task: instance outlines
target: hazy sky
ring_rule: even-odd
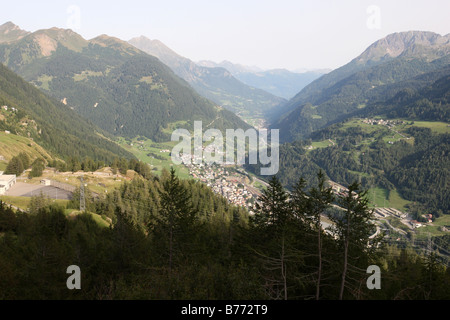
[[[412,30],[432,31],[444,35],[450,32],[450,0],[319,0],[312,1],[290,0],[154,0],[143,1],[67,0],[11,1],[1,0],[0,11],[0,24],[10,21],[29,31],[53,27],[70,28],[88,39],[104,34],[127,40],[143,34],[151,39],[159,39],[178,53],[193,60],[212,60],[218,62],[225,60],[237,63],[264,68],[286,68],[292,70],[302,68],[336,68],[345,64],[358,55],[373,42],[391,33]]]

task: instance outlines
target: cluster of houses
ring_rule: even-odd
[[[404,121],[400,120],[391,120],[375,119],[371,119],[365,118],[367,119],[363,119],[363,123],[373,125],[381,125],[392,126],[404,124]]]
[[[214,191],[217,194],[221,195],[227,199],[230,203],[249,208],[252,201],[250,200],[255,197],[238,178],[231,176],[227,170],[224,167],[216,165],[209,166],[204,164],[193,164],[195,163],[187,165],[189,172],[192,177],[204,183]]]
[[[420,222],[416,220],[414,220],[410,221],[411,226],[414,228],[418,228],[422,227],[426,225],[426,223],[432,223],[433,221],[433,215],[431,214],[426,214],[421,217],[424,218],[425,222]]]
[[[229,175],[228,171],[221,167],[213,166],[207,166],[203,164],[197,164],[199,165],[192,164],[187,166],[188,167],[190,175],[204,183],[208,183],[211,181],[217,180],[222,178],[226,179]]]
[[[219,194],[226,198],[230,203],[240,206],[250,208],[251,202],[253,195],[247,189],[245,185],[239,186],[239,182],[225,179],[218,179],[213,182],[206,184],[217,194]]]
[[[1,110],[5,110],[6,111],[11,110],[9,111],[16,112],[17,110],[17,109],[13,107],[9,107],[5,105],[3,106],[1,106]]]

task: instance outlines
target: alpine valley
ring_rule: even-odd
[[[0,28],[0,299],[111,300],[343,300],[450,299],[450,158],[450,36],[422,31],[399,32],[378,40],[351,61],[336,70],[314,70],[296,72],[282,69],[266,70],[227,62],[192,61],[158,41],[142,36],[127,41],[103,34],[88,40],[70,29],[52,28],[29,32],[9,21]],[[171,156],[173,130],[184,129],[184,138],[196,128],[195,121],[203,122],[203,129],[236,130],[249,136],[261,127],[280,131],[279,172],[272,176],[260,176],[262,164],[200,163],[195,161],[174,165]],[[209,304],[187,303],[179,310],[164,310],[168,313],[207,315],[226,312],[272,312],[266,304],[238,304],[217,308]],[[209,146],[195,144],[188,160],[195,160],[196,151],[207,152]],[[78,267],[68,279],[68,267]]]

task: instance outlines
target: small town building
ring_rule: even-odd
[[[411,225],[415,228],[419,228],[423,226],[424,225],[416,220],[412,220],[411,223]]]
[[[16,175],[2,175],[4,174],[0,175],[0,195],[4,195],[16,182]]]
[[[50,186],[51,184],[51,180],[47,179],[43,179],[39,182],[41,182],[41,185]]]

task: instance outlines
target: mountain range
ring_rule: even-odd
[[[295,73],[285,69],[275,69],[261,72],[248,72],[235,75],[238,79],[247,84],[261,89],[286,99],[290,99],[296,95],[302,89],[315,80],[321,77],[324,73],[320,72],[310,71],[302,73]]]
[[[437,81],[440,76],[445,76],[450,64],[450,34],[443,36],[430,32],[412,31],[392,34],[376,42],[369,47],[360,55],[344,66],[329,73],[316,80],[307,86],[272,116],[272,128],[280,128],[280,135],[284,141],[292,141],[298,138],[306,137],[312,132],[337,122],[344,120],[372,104],[381,102],[391,99],[401,90],[408,87],[413,83],[419,89],[424,86],[431,85],[431,80]]]
[[[71,30],[54,28],[28,33],[11,23],[1,26],[0,41],[0,62],[42,90],[60,101],[110,134],[117,136],[131,137],[142,136],[158,141],[170,139],[169,126],[181,125],[188,129],[193,128],[193,120],[200,120],[210,124],[214,123],[214,128],[221,130],[228,128],[248,128],[249,126],[236,115],[201,96],[185,81],[174,74],[172,70],[155,57],[149,55],[122,40],[106,35],[102,35],[90,40],[86,40]]]
[[[264,71],[226,62],[219,64],[205,61],[196,63],[179,55],[159,41],[141,37],[126,42],[104,34],[88,41],[71,30],[53,28],[30,33],[9,22],[0,27],[0,60],[9,68],[20,75],[46,93],[61,101],[61,105],[92,121],[92,125],[100,127],[92,131],[102,132],[106,135],[130,137],[142,136],[158,141],[168,140],[171,128],[182,126],[192,130],[193,120],[202,120],[221,130],[229,128],[249,128],[250,126],[226,108],[245,115],[270,116],[271,128],[279,128],[282,141],[289,142],[309,137],[314,132],[354,117],[380,117],[449,122],[450,35],[443,36],[430,32],[412,31],[392,34],[372,44],[360,55],[342,67],[321,76],[305,87],[289,101],[283,104],[264,91],[245,85],[223,66],[229,68],[238,76],[259,79],[264,83],[265,75],[277,77],[281,87],[283,77],[290,72],[285,70]],[[213,103],[203,96],[215,96],[222,104]],[[236,101],[227,105],[224,101],[232,95]],[[269,103],[263,103],[261,97],[268,98]],[[320,76],[319,71],[310,77]]]
[[[317,170],[322,170],[331,180],[344,185],[359,181],[366,190],[381,191],[385,202],[400,195],[404,206],[400,210],[407,210],[415,219],[425,212],[438,216],[448,212],[450,205],[447,192],[450,173],[449,169],[450,77],[450,35],[443,36],[429,32],[412,31],[393,34],[374,43],[360,55],[344,66],[325,75],[308,85],[275,114],[270,127],[280,129],[280,138],[285,142],[280,148],[280,170],[277,175],[284,185],[293,188],[297,182],[296,176],[304,176],[308,182],[314,181]],[[253,172],[252,165],[247,168]]]
[[[187,58],[181,56],[158,40],[151,40],[146,37],[142,36],[130,40],[129,43],[149,54],[158,58],[175,72],[179,76],[185,80],[198,92],[203,96],[231,111],[242,116],[256,117],[260,117],[272,109],[286,102],[286,100],[265,91],[248,85],[242,82],[232,75],[230,71],[223,67],[216,66],[212,67],[199,65]]]
[[[236,76],[242,73],[256,73],[265,71],[265,70],[256,66],[249,66],[235,63],[225,60],[219,63],[209,60],[203,60],[196,62],[197,65],[210,68],[223,68],[227,70],[232,74]]]
[[[277,69],[265,70],[255,67],[251,67],[238,64],[233,64],[232,62],[226,61],[219,63],[204,60],[197,63],[197,65],[214,68],[219,67],[227,69],[237,79],[250,86],[258,88],[285,99],[289,99],[293,97],[307,85],[323,75],[331,71],[332,70],[302,70],[297,72],[293,72],[285,69]]]

